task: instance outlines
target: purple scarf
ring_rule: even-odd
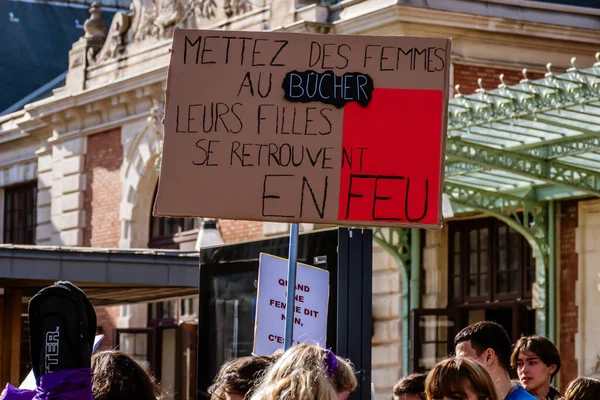
[[[40,377],[40,383],[36,390],[28,390],[20,389],[8,384],[0,396],[0,400],[93,400],[92,391],[92,374],[91,369],[87,368],[72,370],[63,370],[47,374]]]

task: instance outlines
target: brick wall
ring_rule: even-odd
[[[496,89],[500,83],[499,78],[500,74],[504,74],[504,80],[507,85],[517,84],[523,77],[521,71],[493,68],[455,64],[454,67],[454,85],[460,84],[460,92],[463,94],[472,94],[479,87],[477,83],[478,78],[482,78],[482,85],[486,90]],[[538,73],[528,72],[527,77],[531,80],[543,78],[544,74]]]
[[[97,317],[97,326],[102,329],[99,329],[100,333],[105,335],[105,337],[99,348],[99,351],[104,350],[114,349],[114,343],[113,338],[114,334],[114,330],[116,327],[116,321],[118,317],[121,309],[117,306],[112,307],[96,307],[95,309]]]
[[[219,227],[222,238],[225,243],[232,243],[259,239],[263,237],[263,222],[248,221],[220,220],[219,223]]]
[[[94,247],[118,247],[120,236],[120,212],[121,190],[120,168],[123,157],[120,127],[113,130],[93,135],[88,138],[84,169],[87,181],[86,189],[84,195],[84,207],[86,215],[86,222],[83,234],[83,245]]]
[[[558,282],[560,295],[559,332],[560,342],[559,349],[561,356],[561,363],[560,378],[562,393],[571,380],[577,377],[578,367],[575,355],[575,336],[578,330],[578,308],[576,304],[576,283],[578,279],[578,258],[576,250],[576,231],[578,224],[578,201],[573,201],[561,202],[560,229],[560,263],[559,267],[560,277]]]

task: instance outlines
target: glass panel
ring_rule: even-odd
[[[479,253],[480,257],[480,261],[479,259],[480,264],[480,268],[479,272],[482,273],[486,273],[488,272],[489,262],[488,252],[487,250],[483,250]]]
[[[453,274],[456,275],[460,275],[460,265],[461,261],[460,254],[454,254],[453,261]]]
[[[437,339],[437,325],[436,316],[425,316],[422,322],[423,334],[422,338],[424,342],[435,342]]]
[[[437,347],[437,356],[438,360],[440,360],[446,357],[448,352],[448,347],[447,343],[442,343],[438,342]]]
[[[460,252],[460,232],[455,232],[454,235],[454,252]]]
[[[503,271],[507,269],[507,232],[506,234],[507,226],[501,226],[498,231],[498,252],[499,256],[498,263],[498,270]]]
[[[480,280],[480,295],[484,296],[489,294],[488,285],[489,285],[488,274],[482,274],[479,276]]]
[[[504,294],[507,293],[508,287],[508,282],[507,277],[505,272],[498,272],[496,276],[496,288],[497,286],[496,292]]]
[[[460,291],[460,276],[457,276],[452,279],[454,279],[453,284],[453,298],[455,299],[459,299],[460,297],[461,292]]]
[[[509,229],[509,249],[510,259],[509,269],[514,270],[518,270],[520,262],[519,261],[519,244],[520,234],[512,229]]]
[[[477,274],[470,274],[468,280],[468,290],[467,295],[470,296],[476,296],[478,295],[477,291],[477,287],[478,279]]]
[[[447,342],[448,340],[448,322],[447,317],[441,317],[439,318],[444,320],[440,321],[440,323],[438,329],[437,340],[440,342]],[[445,349],[444,352],[446,351]]]
[[[509,292],[512,293],[516,293],[518,290],[518,271],[510,271],[509,274]]]
[[[419,366],[424,369],[431,369],[437,364],[436,349],[436,343],[428,343],[421,346],[421,357],[419,360]]]
[[[477,273],[478,271],[478,253],[474,251],[473,250],[470,254],[469,268],[469,272],[472,273]]]
[[[488,241],[489,233],[487,228],[484,228],[479,230],[479,245],[480,249],[485,250],[488,248]]]
[[[469,234],[469,248],[471,252],[479,250],[478,249],[478,231],[476,230],[471,230]]]

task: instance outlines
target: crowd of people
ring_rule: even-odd
[[[513,346],[506,331],[494,322],[484,321],[469,326],[458,333],[454,341],[456,355],[440,361],[428,374],[413,374],[405,377],[396,384],[389,398],[399,400],[600,400],[600,381],[592,378],[580,377],[572,381],[563,395],[550,384],[560,370],[561,362],[559,352],[552,342],[541,336],[523,337]],[[223,365],[210,390],[212,400],[273,400],[285,399],[344,400],[357,386],[356,376],[350,361],[336,356],[329,350],[305,343],[293,347],[285,353],[279,352],[269,357],[245,357],[232,360]],[[515,370],[519,380],[511,380],[510,370]]]
[[[104,351],[92,355],[96,317],[90,302],[78,288],[68,282],[60,282],[39,292],[30,302],[30,335],[32,360],[40,360],[34,366],[37,388],[33,390],[20,389],[8,384],[0,396],[0,400],[156,400],[170,397],[149,373],[132,356],[116,351]],[[471,325],[460,331],[454,339],[455,355],[441,361],[427,374],[414,374],[404,377],[395,385],[388,398],[395,400],[600,400],[600,380],[586,377],[579,377],[570,382],[563,396],[551,383],[561,369],[561,358],[558,350],[550,340],[539,336],[528,336],[520,339],[513,345],[506,331],[498,323],[483,321]],[[268,357],[250,356],[232,359],[223,364],[208,391],[211,400],[346,400],[358,386],[357,375],[351,362],[334,354],[331,350],[310,344],[297,344],[286,351],[280,350]],[[53,365],[63,367],[48,371],[48,349],[53,350]],[[76,308],[65,314],[64,308],[70,305]],[[511,380],[511,371],[516,372],[517,380]]]

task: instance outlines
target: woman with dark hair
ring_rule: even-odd
[[[561,400],[562,396],[557,390],[551,386],[551,381],[559,372],[561,365],[561,360],[559,352],[555,345],[549,340],[543,337],[537,336],[527,336],[519,339],[515,345],[511,358],[511,365],[517,372],[521,386],[539,400]]]
[[[94,400],[155,400],[162,398],[162,392],[152,376],[134,359],[130,356],[124,353],[116,351],[105,351],[96,354],[92,357],[91,366],[93,374],[92,383],[92,388]]]

